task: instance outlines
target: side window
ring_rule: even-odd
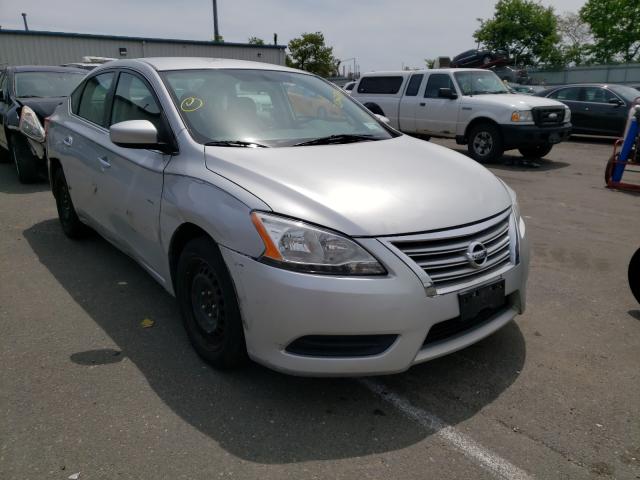
[[[550,95],[549,94],[549,98],[556,99],[562,101],[562,100],[573,101],[579,101],[579,88],[564,88],[566,89],[561,89],[554,92]]]
[[[78,109],[78,115],[96,124],[106,127],[107,125],[106,105],[107,95],[113,81],[114,73],[108,72],[91,78],[87,81],[83,91]]]
[[[611,100],[617,98],[613,93],[608,90],[598,87],[583,87],[583,101],[591,102],[596,103],[607,103]]]
[[[114,96],[110,125],[124,121],[133,120],[148,120],[153,124],[159,132],[163,131],[164,125],[162,120],[161,109],[149,88],[141,79],[136,76],[124,72],[120,74]]]
[[[433,74],[429,76],[424,96],[426,98],[439,98],[439,88],[448,88],[455,92],[455,88],[452,81],[450,76],[447,74]]]
[[[82,83],[70,94],[71,110],[72,112],[77,115],[79,114],[79,107],[81,95],[84,87],[84,83]]]
[[[416,96],[418,92],[424,76],[423,74],[415,74],[411,76],[405,95],[408,96]]]
[[[361,79],[358,85],[357,93],[376,94],[397,94],[403,82],[403,76],[395,76],[375,77],[371,77],[365,77]]]

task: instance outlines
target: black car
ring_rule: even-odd
[[[634,105],[640,104],[640,92],[630,86],[610,84],[575,84],[552,87],[536,94],[536,95],[557,100],[565,104],[571,109],[572,115],[571,121],[573,126],[572,133],[581,134],[603,135],[621,137],[624,133],[630,108]]]
[[[508,55],[502,51],[495,52],[487,50],[473,49],[464,52],[454,57],[450,64],[452,68],[472,68],[485,66],[499,60],[508,61]]]
[[[9,66],[0,68],[0,159],[14,161],[20,182],[27,183],[38,180],[45,171],[44,149],[42,145],[35,145],[20,132],[18,128],[23,107],[28,107],[34,112],[41,124],[70,93],[80,82],[88,71],[73,68],[42,66]]]

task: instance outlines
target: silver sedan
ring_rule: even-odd
[[[501,328],[524,310],[528,263],[527,237],[513,192],[485,168],[456,152],[400,134],[332,84],[308,73],[272,65],[229,60],[185,58],[150,58],[111,62],[95,69],[49,119],[47,138],[49,172],[62,228],[70,238],[80,238],[90,227],[133,258],[178,301],[186,330],[195,349],[206,361],[219,368],[238,366],[248,357],[277,370],[301,375],[365,375],[400,372],[415,364],[464,348]],[[41,126],[24,121],[24,129],[33,133]]]

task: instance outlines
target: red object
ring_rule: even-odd
[[[640,173],[640,170],[630,170],[629,167],[640,167],[638,153],[640,142],[640,135],[636,142],[636,146],[628,161],[620,161],[618,149],[623,143],[623,139],[621,138],[615,141],[612,155],[608,161],[605,170],[605,181],[608,188],[621,190],[636,191],[640,191],[640,184],[635,184],[623,182],[616,182],[612,179],[614,167],[617,165],[625,165],[625,173]]]

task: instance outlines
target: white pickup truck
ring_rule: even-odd
[[[428,139],[432,137],[455,138],[458,144],[467,144],[470,155],[479,162],[489,162],[500,158],[505,150],[518,149],[523,156],[530,158],[539,158],[547,155],[555,144],[567,139],[571,130],[571,111],[562,103],[549,99],[510,93],[495,73],[479,69],[435,69],[418,71],[375,72],[364,74],[352,91],[352,96],[376,114],[387,116],[392,126],[404,132]]]

